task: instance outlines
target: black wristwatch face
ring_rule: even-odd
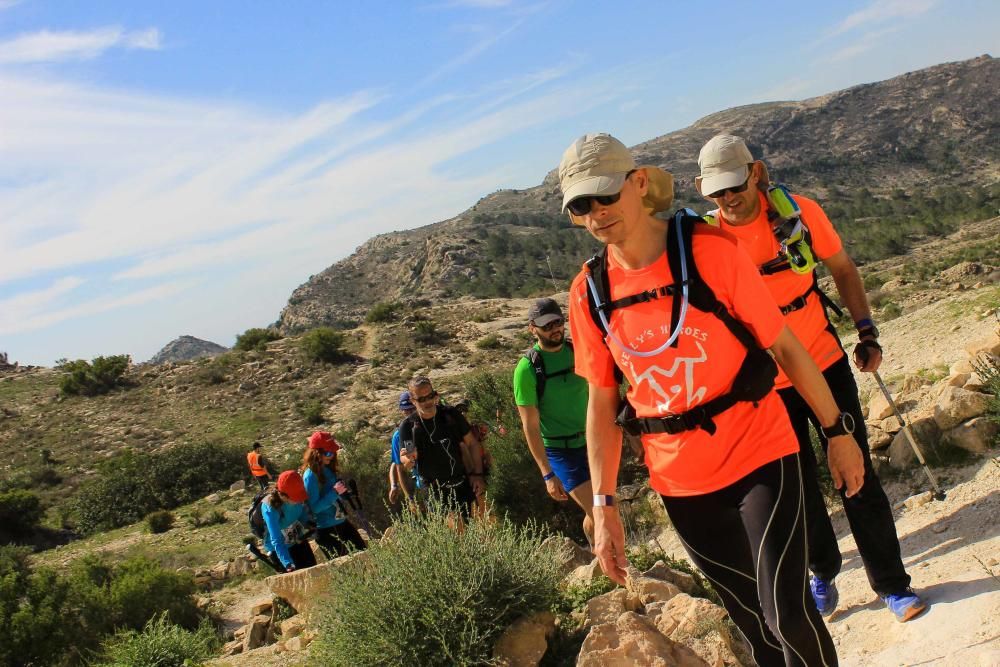
[[[834,424],[828,427],[822,428],[823,434],[827,439],[835,437],[854,433],[855,426],[855,422],[852,415],[847,412],[841,412]]]

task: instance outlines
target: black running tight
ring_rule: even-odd
[[[784,666],[832,667],[838,664],[834,645],[811,597],[807,580],[807,556],[803,491],[798,456],[794,454],[764,465],[732,485],[708,494],[685,497],[663,497],[666,509],[692,560],[714,586],[729,614],[749,643],[755,660],[761,667]]]
[[[317,545],[328,559],[332,559],[345,555],[354,550],[360,551],[366,549],[366,544],[356,528],[348,520],[331,527],[321,528],[316,531],[315,540]]]

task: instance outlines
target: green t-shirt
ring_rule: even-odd
[[[588,398],[588,382],[573,372],[546,378],[544,394],[539,407],[537,398],[535,373],[530,361],[522,356],[514,370],[513,383],[515,402],[518,406],[537,406],[539,410],[540,426],[543,441],[546,447],[575,448],[585,446],[586,417]],[[574,368],[574,357],[569,345],[564,345],[559,352],[545,352],[536,344],[533,349],[539,350],[547,376],[562,370]],[[579,434],[573,440],[553,439],[557,436],[567,436]]]

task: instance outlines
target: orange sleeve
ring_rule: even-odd
[[[768,348],[775,342],[784,325],[784,318],[751,258],[733,236],[722,230],[707,228],[698,232],[693,239],[695,259],[703,279],[714,291],[718,299],[728,306],[735,317],[747,326],[762,347]],[[722,257],[732,261],[720,261]]]
[[[605,342],[602,332],[590,317],[587,296],[586,269],[575,278],[570,290],[569,301],[569,322],[573,345],[575,361],[575,372],[593,385],[603,387],[617,387],[614,360]]]
[[[802,219],[809,230],[812,238],[812,245],[817,260],[824,260],[834,255],[842,249],[842,241],[821,206],[813,200],[799,195],[793,195],[793,199],[798,203],[801,213]]]

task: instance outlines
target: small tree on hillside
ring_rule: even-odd
[[[237,337],[234,349],[242,351],[262,351],[266,350],[267,343],[281,339],[281,335],[272,329],[262,328],[250,328]]]

